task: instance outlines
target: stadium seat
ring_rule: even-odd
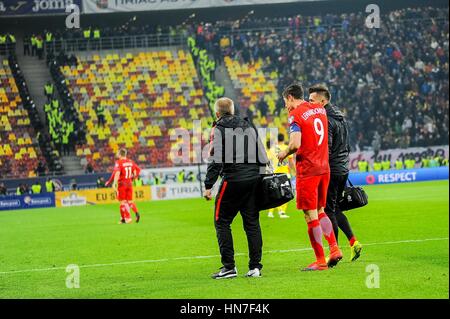
[[[172,127],[190,128],[194,119],[204,119],[203,129],[211,119],[207,102],[203,95],[196,70],[191,55],[183,50],[164,51],[98,55],[80,57],[78,66],[65,66],[60,68],[68,83],[68,87],[75,99],[75,103],[87,127],[86,144],[77,147],[76,154],[81,158],[90,157],[95,171],[106,171],[112,168],[117,150],[121,147],[126,147],[140,165],[145,166],[153,165],[170,166],[173,164],[168,156],[171,147],[158,147],[171,142],[168,134]],[[97,117],[93,106],[98,102],[105,106],[106,128],[97,128]],[[149,148],[158,148],[154,156],[149,155]],[[105,145],[100,150],[98,145]]]
[[[225,65],[234,86],[239,93],[239,103],[245,114],[247,108],[253,111],[260,100],[264,98],[268,106],[268,113],[264,116],[259,112],[253,112],[254,116],[253,120],[255,125],[268,128],[275,127],[279,129],[281,133],[286,135],[285,125],[279,122],[279,118],[285,118],[287,114],[284,108],[281,112],[280,116],[275,116],[276,103],[279,98],[276,88],[276,83],[278,79],[276,72],[267,72],[263,71],[264,63],[262,59],[258,60],[254,64],[244,63],[234,60],[227,56],[225,59]]]
[[[34,142],[32,138],[37,135],[30,123],[28,112],[24,109],[18,89],[7,59],[3,58],[0,61],[0,158],[0,177],[14,176],[15,178],[33,176],[37,164],[37,160],[45,162],[36,138]]]

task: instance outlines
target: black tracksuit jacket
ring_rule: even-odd
[[[248,119],[243,119],[234,115],[223,115],[215,124],[211,135],[210,150],[210,157],[206,177],[204,184],[206,189],[211,189],[220,175],[225,180],[231,182],[249,180],[258,178],[262,167],[264,167],[268,161],[266,153],[261,141],[259,140],[256,144],[257,136],[254,125],[250,123]],[[233,143],[232,149],[226,149],[226,144],[225,139],[231,138],[229,132],[233,130],[237,136],[243,140],[245,144],[243,149],[237,149],[237,142]],[[255,151],[250,155],[248,144]]]
[[[329,156],[329,162],[331,175],[344,175],[349,173],[349,154],[350,152],[348,126],[343,113],[335,106],[331,104],[327,104],[325,107],[328,119],[328,134]]]

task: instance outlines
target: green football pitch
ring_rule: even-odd
[[[240,298],[449,298],[449,222],[448,181],[430,182],[365,187],[369,197],[369,206],[347,213],[356,235],[363,245],[362,257],[354,263],[349,261],[350,251],[344,235],[340,233],[340,242],[345,258],[335,269],[319,272],[299,272],[300,268],[309,264],[313,259],[302,214],[290,202],[289,219],[269,218],[263,211],[261,217],[264,244],[263,251],[263,278],[244,278],[247,268],[247,246],[240,216],[234,221],[233,230],[237,266],[239,274],[238,278],[225,280],[212,280],[209,276],[221,266],[213,223],[213,203],[200,199],[138,203],[142,216],[140,224],[118,225],[118,205],[113,205],[0,212],[0,298]],[[68,288],[65,281],[75,273],[66,267],[72,264],[79,266],[79,288]],[[379,287],[373,288],[374,279],[378,273]]]

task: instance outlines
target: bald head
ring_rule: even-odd
[[[217,100],[214,107],[215,109],[216,115],[218,118],[222,116],[227,114],[232,115],[234,115],[235,111],[234,107],[234,103],[231,99],[224,97]]]

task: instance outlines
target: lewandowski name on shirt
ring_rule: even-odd
[[[306,120],[311,116],[317,114],[322,114],[326,115],[326,110],[323,108],[313,108],[315,109],[310,109],[302,114],[302,118],[305,120]]]

